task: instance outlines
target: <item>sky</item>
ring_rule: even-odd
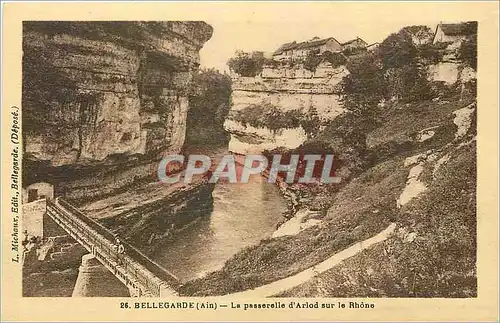
[[[459,22],[461,17],[449,7],[449,11],[444,14],[442,10],[438,10],[421,3],[417,7],[400,6],[396,4],[349,2],[343,3],[322,3],[318,5],[311,4],[307,6],[303,3],[286,3],[286,5],[275,3],[268,6],[251,4],[244,8],[221,10],[216,14],[207,14],[203,20],[211,25],[214,29],[212,37],[204,46],[200,52],[201,62],[201,68],[214,68],[222,71],[227,70],[226,62],[233,56],[236,50],[251,51],[260,50],[266,52],[272,52],[285,42],[302,41],[317,37],[323,38],[334,37],[341,42],[360,37],[370,44],[374,42],[380,42],[393,32],[398,32],[402,27],[412,25],[427,25],[433,29],[440,21],[447,22]]]

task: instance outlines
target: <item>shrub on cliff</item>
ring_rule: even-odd
[[[332,66],[334,68],[344,65],[347,63],[347,58],[341,53],[334,53],[327,51],[322,54],[323,58],[324,61],[329,62]]]
[[[323,62],[329,62],[334,69],[342,65],[345,65],[347,61],[346,57],[341,53],[334,53],[326,51],[321,54],[320,55],[318,50],[309,52],[304,60],[303,64],[304,68],[310,71],[315,72],[318,66]]]
[[[441,61],[444,55],[444,51],[446,47],[445,45],[444,49],[441,43],[436,43],[438,44],[425,44],[418,47],[418,56],[422,59],[428,64],[435,64]]]
[[[321,120],[319,117],[317,110],[314,106],[312,106],[309,111],[301,116],[300,124],[306,133],[309,137],[314,137],[317,133],[321,124]]]
[[[313,50],[308,52],[304,60],[303,64],[304,68],[310,71],[314,72],[319,64],[322,62],[322,58],[319,54],[319,50]]]
[[[387,70],[385,74],[386,80],[388,97],[396,99],[403,102],[409,102],[429,99],[432,95],[430,83],[427,79],[427,71],[423,68],[419,68],[418,63],[413,62],[405,66],[395,69],[396,68]]]
[[[296,109],[284,111],[269,103],[265,103],[258,105],[251,105],[241,110],[233,112],[230,118],[240,123],[245,127],[249,125],[258,128],[266,128],[275,133],[282,129],[288,129],[302,127],[308,136],[313,136],[317,131],[321,122],[316,109],[313,106],[309,111],[305,112],[300,109]]]
[[[255,51],[251,53],[246,53],[241,51],[237,51],[235,57],[229,59],[227,64],[230,70],[244,77],[254,77],[261,73],[264,66],[274,66],[277,64],[275,61],[268,59],[264,57],[264,53],[260,51]]]

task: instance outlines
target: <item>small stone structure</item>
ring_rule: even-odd
[[[52,199],[54,198],[54,188],[52,184],[45,182],[37,182],[39,183],[34,183],[24,188],[23,187],[22,202],[27,203],[35,201],[41,199],[45,198]]]

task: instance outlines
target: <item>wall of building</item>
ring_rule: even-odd
[[[367,46],[367,43],[360,39],[358,39],[350,43],[343,45],[342,48],[343,50],[357,48],[363,48]]]
[[[332,39],[331,39],[323,46],[321,46],[320,51],[320,53],[322,53],[326,51],[335,52],[339,52],[342,50],[342,46],[336,41]]]
[[[36,200],[43,198],[52,199],[54,198],[54,188],[52,184],[44,182],[38,182],[40,183],[35,183],[30,185],[25,188],[23,188],[22,197],[22,202],[24,203],[28,203],[29,195],[29,191],[32,190],[37,190],[37,196]]]
[[[455,36],[447,35],[439,28],[438,28],[435,35],[433,42],[433,43],[444,42],[454,42],[460,40],[462,40],[466,38],[466,36]]]
[[[36,236],[43,237],[43,233],[44,229],[43,224],[43,218],[46,211],[46,199],[40,199],[34,202],[26,203],[22,204],[22,232],[27,231],[29,236]]]

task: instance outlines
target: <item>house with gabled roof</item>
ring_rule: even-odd
[[[380,44],[377,42],[370,44],[366,46],[367,51],[372,51],[378,48]]]
[[[355,37],[357,38],[348,41],[341,44],[342,46],[342,51],[349,50],[358,49],[362,49],[367,47],[368,45],[369,44],[362,39],[358,37]]]
[[[310,40],[298,43],[294,41],[295,42],[286,43],[280,46],[273,54],[273,59],[278,60],[285,60],[295,58],[303,58],[307,56],[309,52],[313,51],[317,51],[318,54],[322,54],[322,53],[327,51],[332,52],[340,52],[342,48],[341,44],[333,37],[322,39],[316,37]]]
[[[440,43],[453,42],[460,41],[477,34],[477,22],[471,21],[469,22],[455,23],[447,24],[441,23],[437,25],[434,35],[433,40],[433,44]]]

